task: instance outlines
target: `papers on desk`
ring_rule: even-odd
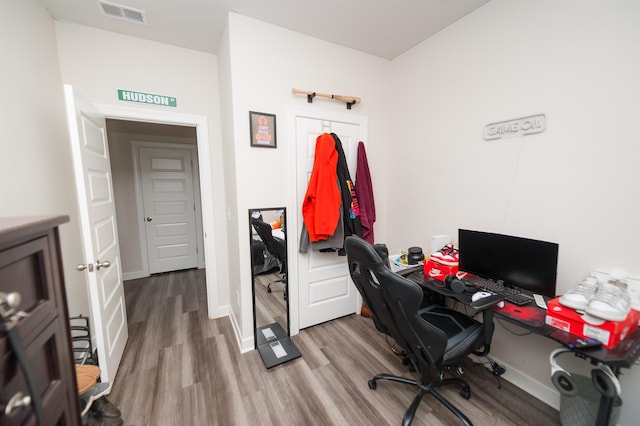
[[[408,268],[412,268],[418,265],[423,265],[423,261],[420,262],[416,265],[411,265],[405,264],[400,262],[400,256],[401,255],[398,254],[390,256],[389,257],[391,269],[393,272],[397,272]]]

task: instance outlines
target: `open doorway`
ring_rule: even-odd
[[[150,274],[197,267],[203,269],[205,264],[204,256],[199,172],[198,164],[197,136],[195,127],[113,119],[107,119],[107,129],[120,247],[123,263],[123,279],[128,280],[146,277]]]
[[[211,149],[208,126],[206,117],[114,105],[94,104],[73,90],[72,86],[64,85],[65,96],[76,179],[84,256],[87,267],[81,271],[87,275],[92,321],[100,364],[102,381],[110,383],[115,378],[128,336],[128,326],[123,289],[123,279],[115,206],[107,133],[106,118],[152,123],[162,123],[195,128],[197,154],[203,198],[201,216],[204,223],[205,269],[200,269],[205,277],[207,313],[210,318],[218,318],[221,314],[218,304],[218,282],[217,278],[213,204]]]

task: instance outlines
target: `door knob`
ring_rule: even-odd
[[[107,268],[111,266],[111,263],[108,261],[100,262],[98,259],[96,262],[96,270],[98,270],[101,268]]]
[[[150,217],[146,217],[146,221],[148,222],[152,221],[152,218]]]
[[[81,272],[88,269],[89,273],[93,271],[93,264],[89,264],[87,265],[83,264],[79,264],[76,266],[76,270]]]

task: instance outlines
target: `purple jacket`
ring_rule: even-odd
[[[376,217],[375,204],[370,172],[367,159],[364,142],[360,141],[358,145],[357,156],[357,160],[356,179],[355,183],[360,209],[360,217],[362,229],[362,238],[372,244],[374,243],[374,224]]]

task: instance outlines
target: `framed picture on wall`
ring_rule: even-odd
[[[276,116],[273,114],[249,111],[250,121],[250,139],[251,147],[277,148],[276,127]]]

